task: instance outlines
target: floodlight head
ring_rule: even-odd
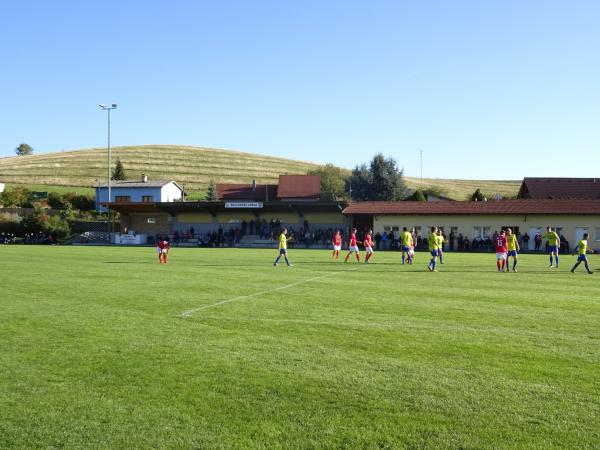
[[[99,104],[99,107],[104,109],[106,106],[105,104]]]
[[[117,108],[117,104],[115,103],[114,103],[111,105],[113,106],[111,107],[116,109]]]

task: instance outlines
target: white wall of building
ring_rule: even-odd
[[[532,246],[533,238],[537,230],[544,234],[547,226],[560,229],[560,233],[564,235],[572,247],[577,242],[577,238],[585,232],[590,233],[590,245],[595,248],[600,246],[600,215],[595,215],[476,215],[374,215],[373,232],[381,232],[396,228],[401,230],[404,225],[408,228],[415,227],[419,229],[422,237],[428,236],[430,226],[443,227],[445,232],[449,234],[451,230],[470,239],[486,237],[482,234],[492,234],[506,226],[511,227],[518,227],[521,234],[528,233],[530,237],[529,245]]]
[[[161,202],[171,202],[180,200],[182,196],[181,190],[174,182],[170,182],[161,188]]]

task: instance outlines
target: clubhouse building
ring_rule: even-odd
[[[491,238],[494,232],[509,227],[522,236],[529,235],[528,246],[533,250],[535,234],[544,232],[547,226],[553,227],[573,246],[585,232],[590,233],[590,246],[600,245],[600,180],[563,178],[525,178],[520,187],[518,199],[475,202],[470,201],[394,202],[361,202],[321,201],[320,196],[320,178],[316,176],[298,175],[281,175],[277,184],[216,184],[218,201],[149,201],[109,202],[108,207],[120,213],[122,233],[134,232],[148,235],[181,233],[192,228],[197,234],[239,228],[251,222],[274,224],[298,231],[303,227],[313,229],[342,229],[346,234],[351,225],[361,230],[372,229],[374,233],[399,233],[403,227],[414,228],[424,238],[431,226],[441,227],[447,235],[461,235],[470,240],[485,240]]]
[[[600,243],[600,199],[520,199],[483,202],[354,202],[342,211],[357,228],[371,228],[376,233],[400,232],[402,227],[415,228],[417,235],[424,237],[428,235],[430,226],[441,227],[446,234],[461,235],[470,240],[489,240],[494,233],[509,227],[522,236],[527,234],[529,238],[528,245],[531,251],[534,247],[534,237],[538,232],[543,235],[547,226],[554,228],[572,244],[576,243],[586,232],[590,234],[590,244]]]
[[[193,229],[195,234],[210,233],[220,228],[224,232],[237,228],[241,228],[250,223],[275,224],[298,230],[306,225],[322,229],[343,227],[345,219],[341,212],[348,205],[344,202],[330,202],[320,200],[320,177],[304,175],[280,175],[278,184],[216,184],[218,201],[130,202],[113,202],[108,205],[112,210],[120,213],[122,233],[133,231],[151,236],[158,234],[174,235],[175,231],[181,233]]]

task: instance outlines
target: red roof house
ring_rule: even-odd
[[[542,199],[593,198],[600,199],[600,178],[542,178],[530,177],[523,179],[519,192],[518,197],[525,199]]]
[[[410,201],[398,202],[353,202],[343,210],[343,214],[402,215],[508,215],[512,214],[533,215],[537,214],[546,215],[552,214],[567,215],[600,215],[600,199],[522,199],[520,200],[506,200],[483,202],[466,201],[462,202],[414,202]]]

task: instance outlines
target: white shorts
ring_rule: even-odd
[[[497,260],[506,260],[507,258],[507,253],[496,253]]]
[[[336,252],[337,251],[341,250],[341,245],[334,245],[333,248]]]
[[[350,246],[349,249],[350,252],[354,252],[358,253],[359,251],[358,246]]]
[[[365,250],[367,254],[372,254],[373,252],[372,247],[368,246],[367,247],[366,245]]]

